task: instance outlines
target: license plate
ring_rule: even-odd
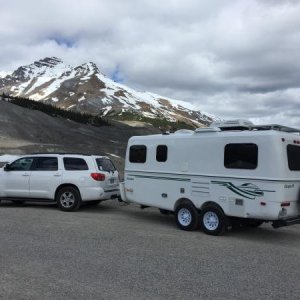
[[[115,183],[114,182],[114,178],[111,178],[110,181],[111,184]]]

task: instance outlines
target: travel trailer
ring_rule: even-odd
[[[296,224],[300,224],[300,130],[279,125],[254,125],[250,122],[245,120],[233,120],[235,121],[213,122],[210,127],[192,130],[179,130],[174,133],[167,133],[144,136],[135,136],[129,139],[126,154],[124,181],[120,184],[122,201],[137,203],[143,208],[150,206],[159,208],[163,214],[174,213],[177,225],[184,230],[194,230],[200,225],[205,233],[213,235],[222,234],[229,226],[258,226],[265,222],[271,222],[274,228]]]

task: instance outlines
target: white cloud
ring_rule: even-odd
[[[300,105],[300,17],[300,1],[258,1],[251,0],[229,1],[214,0],[208,1],[189,0],[183,1],[168,0],[164,1],[156,0],[87,0],[83,2],[52,0],[16,0],[12,1],[0,0],[0,70],[9,71],[19,66],[47,56],[56,56],[73,65],[93,60],[105,74],[110,75],[118,68],[119,74],[129,86],[192,102],[198,104],[200,109],[226,118],[250,118],[258,122],[271,121],[300,127],[299,109]]]

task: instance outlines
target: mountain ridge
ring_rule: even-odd
[[[215,117],[211,115],[202,113],[193,105],[183,101],[175,100],[149,92],[143,92],[137,91],[123,84],[114,81],[103,74],[95,63],[91,62],[86,63],[73,67],[64,63],[62,60],[56,57],[49,57],[36,61],[29,65],[20,67],[10,74],[0,78],[0,93],[4,93],[14,96],[25,97],[37,101],[42,101],[47,103],[51,103],[63,109],[90,113],[101,116],[121,118],[123,114],[135,114],[147,118],[165,119],[171,122],[175,122],[180,121],[195,127],[205,126],[213,121]]]

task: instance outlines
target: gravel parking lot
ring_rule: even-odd
[[[300,225],[275,230],[268,224],[256,229],[240,229],[219,237],[208,236],[200,232],[183,232],[177,228],[172,216],[163,216],[155,209],[142,210],[134,205],[121,205],[115,201],[107,201],[95,207],[85,207],[76,213],[66,213],[59,210],[53,205],[26,204],[19,207],[7,201],[0,205],[0,253],[1,273],[0,298],[5,299],[231,299],[299,299],[300,291]]]

